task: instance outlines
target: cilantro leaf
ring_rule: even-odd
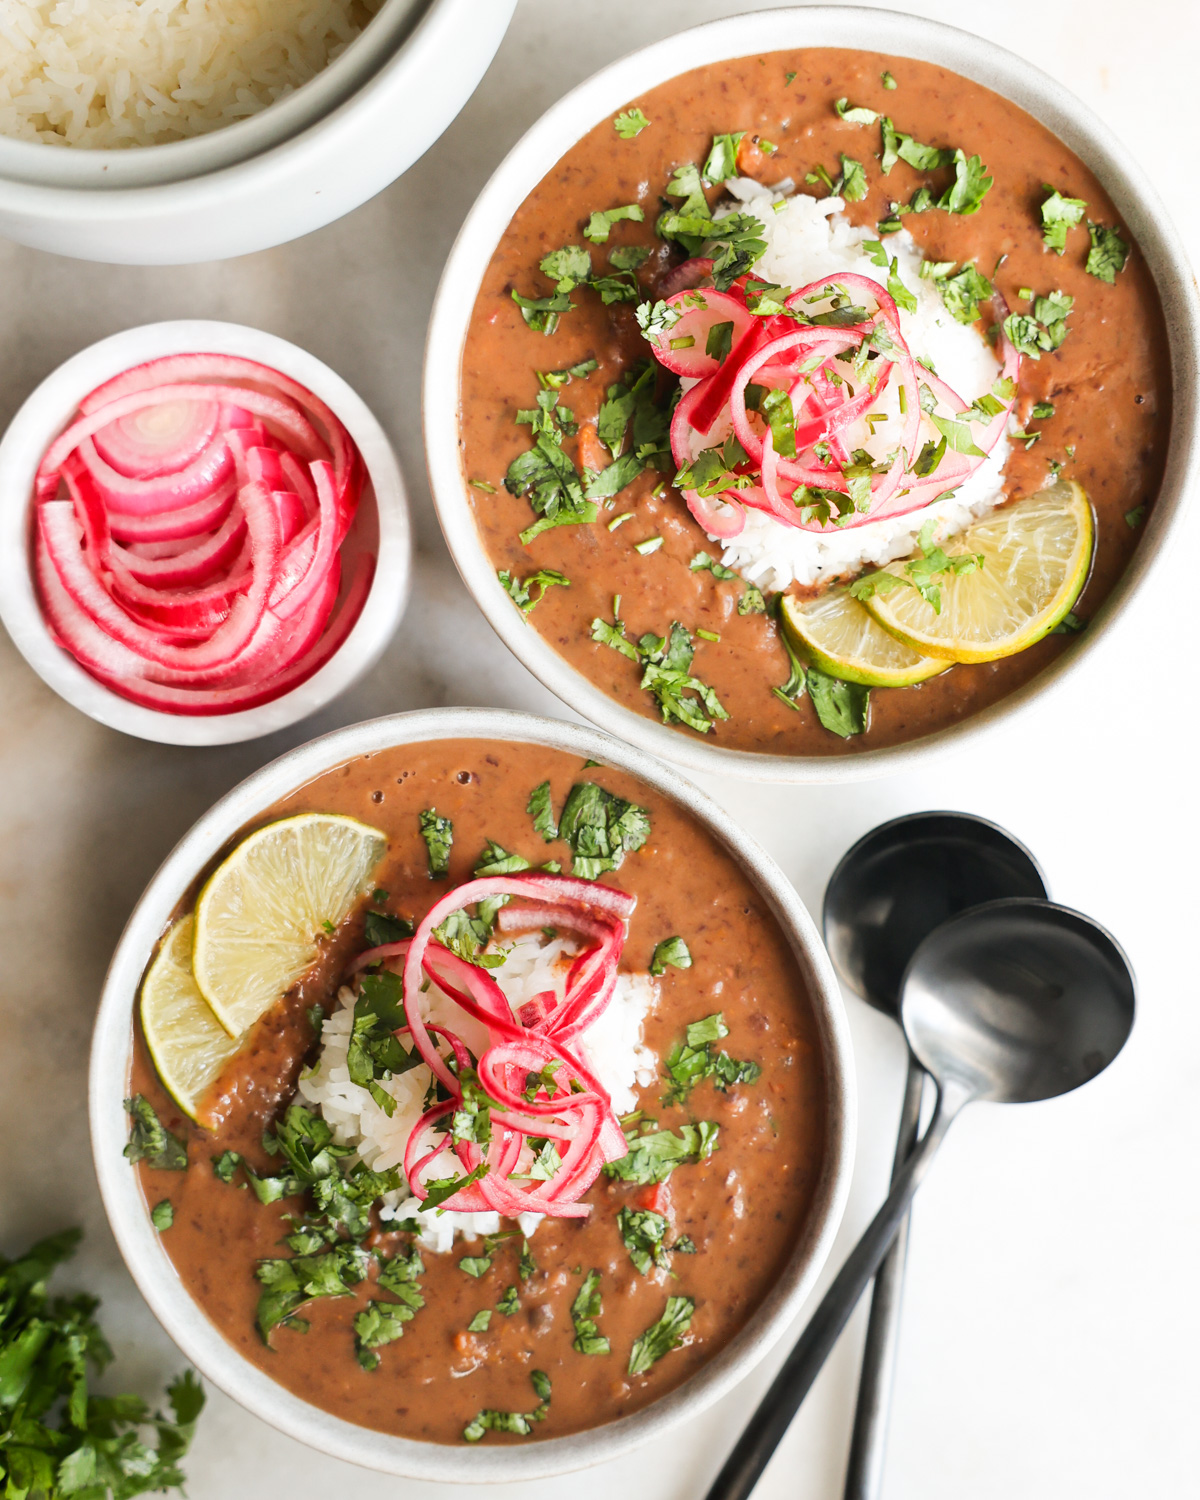
[[[993,294],[993,284],[980,273],[973,262],[966,263],[955,273],[953,262],[939,262],[924,261],[920,273],[923,279],[933,280],[948,311],[959,323],[970,324],[980,317],[980,304],[990,299]]]
[[[664,975],[667,965],[683,969],[691,967],[692,958],[686,943],[682,937],[677,935],[660,941],[656,946],[651,961],[649,973],[658,976]]]
[[[735,1059],[727,1053],[716,1049],[715,1044],[729,1034],[722,1015],[720,1011],[687,1026],[685,1042],[675,1044],[663,1067],[670,1084],[662,1103],[669,1105],[683,1103],[696,1085],[710,1078],[721,1092],[725,1092],[738,1083],[756,1083],[761,1076],[761,1065],[752,1061]]]
[[[1043,352],[1050,352],[1060,347],[1069,330],[1066,319],[1073,306],[1074,300],[1072,296],[1057,290],[1034,299],[1032,314],[1011,313],[1003,320],[1005,333],[1020,353],[1039,360]]]
[[[644,222],[644,212],[638,204],[630,204],[610,209],[593,211],[583,232],[586,239],[595,244],[603,243],[608,240],[613,224],[623,221]]]
[[[614,128],[619,137],[625,140],[633,139],[643,130],[649,126],[651,122],[638,106],[618,114],[613,121]]]
[[[555,586],[570,587],[570,581],[560,572],[550,569],[540,569],[522,581],[508,570],[499,570],[498,579],[523,614],[529,614],[544,597],[549,588]]]
[[[319,1298],[353,1296],[353,1286],[365,1280],[370,1258],[368,1253],[355,1244],[344,1242],[323,1254],[295,1256],[289,1259],[264,1259],[257,1263],[254,1273],[263,1286],[256,1313],[256,1325],[264,1342],[269,1345],[271,1333],[278,1325],[302,1331],[308,1326],[295,1313],[307,1302]]]
[[[187,1142],[166,1129],[161,1123],[153,1107],[143,1095],[138,1094],[124,1101],[124,1106],[131,1117],[130,1139],[124,1149],[124,1156],[132,1162],[147,1161],[150,1167],[159,1170],[184,1171],[187,1166]]]
[[[150,1216],[154,1228],[161,1233],[172,1227],[174,1218],[174,1207],[169,1199],[164,1199],[155,1205]]]
[[[364,938],[368,948],[374,948],[401,941],[412,937],[415,929],[413,923],[407,919],[377,910],[367,910],[364,923]]]
[[[600,1333],[595,1320],[603,1311],[600,1289],[600,1271],[592,1268],[587,1274],[571,1306],[571,1315],[576,1334],[572,1346],[579,1353],[587,1355],[605,1355],[611,1353],[611,1346],[607,1337]]]
[[[1116,276],[1126,265],[1130,248],[1115,228],[1102,226],[1088,221],[1090,244],[1085,270],[1107,284],[1114,284]]]
[[[938,207],[959,215],[969,215],[977,212],[993,183],[993,178],[987,175],[987,170],[978,155],[967,157],[961,149],[956,149],[953,154],[953,163],[955,170],[955,180],[946,190],[938,202]]]
[[[475,1314],[467,1325],[467,1332],[486,1332],[489,1327],[492,1315],[491,1310],[481,1310]]]
[[[851,124],[869,125],[875,123],[880,117],[877,112],[863,106],[850,106],[847,97],[842,97],[835,101],[835,110],[839,117]]]
[[[859,684],[845,682],[830,676],[810,666],[807,673],[807,690],[821,724],[827,729],[845,738],[865,732],[869,715],[869,689]]]
[[[550,784],[548,780],[535,787],[530,795],[526,810],[533,819],[535,831],[540,834],[545,842],[551,842],[558,838],[558,825],[554,817],[551,797]]]
[[[667,1299],[664,1311],[660,1318],[634,1342],[627,1368],[629,1375],[644,1374],[659,1359],[678,1346],[689,1328],[696,1305],[691,1297],[672,1296]]]
[[[1042,202],[1040,210],[1044,244],[1061,256],[1065,252],[1068,229],[1081,223],[1087,204],[1085,200],[1063,196],[1059,191],[1045,184],[1047,196]]]
[[[450,851],[453,843],[453,826],[451,820],[440,816],[434,807],[419,812],[418,819],[420,833],[427,846],[429,875],[431,879],[443,878],[448,872]]]
[[[737,154],[739,144],[746,132],[737,132],[714,135],[709,154],[701,171],[703,178],[712,184],[716,185],[738,175]]]

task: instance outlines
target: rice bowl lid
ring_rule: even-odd
[[[820,5],[756,12],[707,23],[630,54],[572,90],[532,126],[498,167],[467,217],[447,260],[434,302],[426,348],[423,395],[426,451],[433,498],[446,541],[464,582],[495,631],[518,659],[564,701],[610,732],[691,770],[771,782],[828,782],[864,779],[914,765],[1026,707],[1104,637],[1180,529],[1184,495],[1200,478],[1200,307],[1190,262],[1162,204],[1122,145],[1080,100],[1032,64],[991,42],[943,24],[886,10]],[[474,302],[491,258],[517,209],[561,157],[601,121],[648,91],[705,64],[799,47],[842,47],[934,62],[1003,95],[1045,125],[1094,171],[1117,208],[1154,276],[1171,344],[1172,422],[1163,480],[1142,540],[1124,573],[1081,637],[1026,685],[971,717],[916,742],[828,757],[783,756],[729,749],[655,721],[617,702],[571,665],[515,611],[480,540],[461,467],[458,420],[460,366]],[[753,45],[759,37],[770,37],[769,49]]]
[[[0,180],[68,189],[103,189],[138,188],[180,181],[244,162],[301,132],[348,99],[402,45],[434,0],[386,0],[340,54],[303,84],[248,116],[207,130],[188,139],[119,148],[91,148],[30,141],[0,133]]]
[[[174,1341],[204,1376],[245,1407],[283,1432],[332,1456],[394,1475],[468,1483],[529,1480],[563,1473],[617,1457],[708,1407],[748,1373],[782,1335],[812,1290],[833,1243],[850,1185],[856,1104],[851,1045],[838,982],[813,920],[775,861],[710,798],[668,766],[598,730],[511,711],[476,709],[430,709],[383,718],[338,730],[283,755],[227,794],[185,835],[154,876],[129,919],[107,973],[96,1021],[89,1066],[89,1116],[94,1162],[104,1207],[123,1257],[143,1296]],[[462,1448],[396,1437],[348,1423],[293,1395],[240,1355],[211,1324],[184,1287],[153,1227],[135,1174],[122,1154],[129,1133],[123,1103],[132,1058],[134,1007],[143,972],[162,933],[197,875],[244,825],[299,786],[356,756],[439,739],[484,739],[537,744],[630,772],[685,809],[743,866],[781,926],[803,975],[821,1046],[826,1096],[825,1158],[810,1213],[788,1265],[765,1302],[742,1331],[691,1378],[642,1411],[595,1429],[521,1446]]]

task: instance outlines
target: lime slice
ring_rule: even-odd
[[[349,817],[309,813],[270,823],[244,839],[207,882],[196,904],[192,970],[201,993],[229,1035],[240,1036],[308,971],[319,956],[321,937],[335,929],[369,888],[371,873],[388,846],[385,834]]]
[[[193,918],[189,915],[176,923],[167,934],[143,981],[140,1006],[142,1028],[152,1060],[164,1087],[189,1118],[197,1121],[199,1102],[240,1044],[223,1029],[195,984],[192,971]]]
[[[979,554],[984,566],[963,574],[944,573],[935,579],[941,594],[940,614],[912,587],[893,588],[886,594],[875,592],[866,605],[879,624],[916,651],[961,662],[984,662],[1011,655],[1036,643],[1066,616],[1081,592],[1089,572],[1094,542],[1094,521],[1086,492],[1075,482],[1059,481],[1028,497],[1006,505],[979,520],[944,546],[948,555]],[[903,563],[892,563],[887,570],[903,578]]]
[[[875,621],[867,609],[844,589],[834,589],[806,603],[785,594],[781,605],[784,628],[795,650],[823,672],[843,680],[869,686],[903,687],[913,685],[949,669],[946,660],[923,656],[895,638]]]

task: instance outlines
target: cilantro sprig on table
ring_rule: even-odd
[[[101,1373],[113,1355],[94,1315],[99,1301],[87,1295],[51,1297],[46,1284],[57,1267],[76,1252],[82,1232],[73,1228],[41,1240],[15,1259],[0,1258],[0,1493],[12,1500],[63,1500],[70,1495],[81,1500],[127,1500],[154,1491],[183,1488],[184,1478],[180,1465],[189,1448],[206,1397],[190,1370],[167,1387],[172,1415],[153,1411],[136,1395],[95,1396],[89,1392],[88,1368]],[[154,1430],[154,1443],[145,1441],[146,1429]]]

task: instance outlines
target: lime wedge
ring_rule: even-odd
[[[940,614],[911,586],[873,594],[865,606],[884,628],[917,652],[961,662],[984,662],[1011,655],[1036,643],[1064,618],[1080,594],[1088,576],[1094,544],[1094,521],[1086,492],[1075,482],[1059,481],[1028,497],[1005,505],[976,522],[944,546],[948,555],[973,554],[983,556],[983,566],[970,572],[941,574],[936,580],[941,596]],[[904,578],[903,563],[891,563],[886,570]]]
[[[371,885],[371,874],[387,847],[385,834],[349,817],[309,812],[269,824],[245,838],[208,880],[196,904],[192,967],[200,992],[230,1036],[241,1036],[312,967],[319,955],[321,938],[337,927]]]
[[[869,686],[903,687],[916,684],[949,669],[944,659],[925,657],[897,639],[876,622],[865,606],[840,587],[805,603],[785,594],[781,607],[784,628],[795,650],[819,670],[843,680]]]
[[[239,1045],[221,1026],[195,984],[192,971],[193,918],[189,915],[176,923],[166,935],[143,981],[140,1004],[141,1025],[152,1060],[164,1087],[189,1118],[197,1120],[200,1100]]]

